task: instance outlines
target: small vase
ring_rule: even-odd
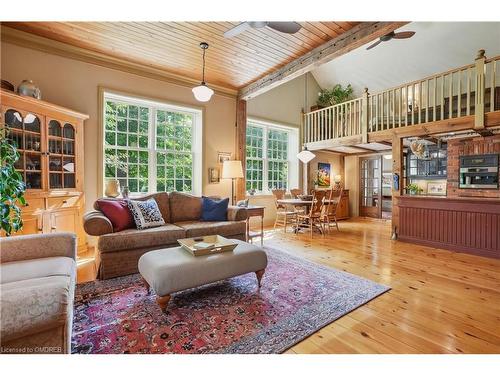
[[[119,196],[120,192],[120,182],[117,180],[109,180],[106,185],[105,191],[105,195],[108,197],[112,197],[115,198]]]
[[[130,192],[128,186],[124,186],[122,189],[122,195],[123,199],[129,199],[129,196]]]

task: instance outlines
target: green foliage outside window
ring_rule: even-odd
[[[105,179],[118,179],[121,186],[128,186],[131,192],[148,192],[150,175],[156,173],[156,191],[192,191],[193,157],[193,114],[161,110],[156,110],[156,117],[154,123],[156,130],[153,145],[149,144],[149,129],[152,113],[150,108],[106,100],[105,132]],[[156,163],[156,167],[150,163],[149,157],[152,152]]]

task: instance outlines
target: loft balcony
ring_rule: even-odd
[[[484,50],[480,50],[474,63],[430,76],[373,94],[366,89],[361,97],[336,105],[303,114],[301,134],[303,143],[311,150],[329,149],[336,151],[346,150],[346,146],[360,146],[375,142],[392,142],[392,138],[468,130],[475,130],[481,133],[491,128],[500,126],[500,56],[487,59]]]

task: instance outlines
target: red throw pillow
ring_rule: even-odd
[[[102,212],[112,223],[114,232],[118,232],[126,229],[135,228],[135,222],[132,214],[128,206],[126,201],[122,200],[113,200],[101,199],[97,202],[99,208]]]

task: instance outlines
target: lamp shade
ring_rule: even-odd
[[[342,179],[341,175],[335,175],[334,180],[335,183],[340,183]]]
[[[227,161],[224,161],[222,169],[222,178],[227,179],[239,178],[243,178],[243,171],[241,161],[237,160],[231,160]]]
[[[202,84],[193,88],[192,91],[194,95],[195,99],[201,102],[208,102],[214,93],[214,91],[208,87],[205,83],[202,83]]]
[[[315,154],[306,149],[303,150],[297,154],[297,158],[301,161],[306,164],[315,158]]]

